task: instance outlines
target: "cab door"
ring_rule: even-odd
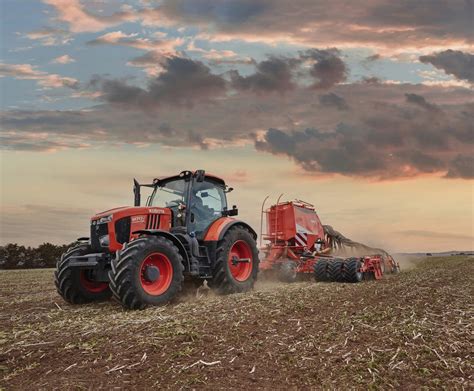
[[[212,222],[221,217],[223,210],[227,208],[226,196],[223,187],[217,183],[207,179],[202,182],[194,182],[192,192],[191,190],[190,203],[191,204],[190,213],[189,232],[195,232],[197,237],[202,237]]]

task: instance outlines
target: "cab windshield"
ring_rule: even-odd
[[[184,179],[180,178],[179,179],[171,180],[156,186],[153,192],[149,198],[146,206],[151,206],[167,208],[171,208],[179,206],[181,204],[186,204],[186,195],[187,183]]]

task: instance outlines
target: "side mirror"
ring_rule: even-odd
[[[225,216],[237,216],[239,213],[239,211],[235,205],[231,207],[233,208],[229,210],[225,210],[222,214]]]

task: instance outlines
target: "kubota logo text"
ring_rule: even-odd
[[[149,209],[150,214],[151,213],[162,214],[165,212],[161,209]]]

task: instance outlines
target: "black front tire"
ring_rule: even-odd
[[[71,268],[70,263],[71,257],[85,255],[93,252],[88,244],[83,243],[75,246],[67,250],[61,257],[57,263],[54,275],[55,285],[58,292],[66,302],[73,304],[82,304],[109,299],[113,295],[107,283],[96,282],[87,280],[87,270],[81,270],[77,268]]]
[[[253,287],[257,279],[258,268],[259,262],[258,251],[255,240],[251,233],[245,228],[240,226],[236,226],[229,229],[224,236],[218,243],[216,254],[216,258],[212,270],[212,278],[208,280],[208,286],[218,294],[227,294],[245,292],[250,291]],[[242,281],[237,280],[233,275],[229,263],[229,256],[234,245],[239,241],[243,241],[248,247],[251,253],[251,270],[248,278]]]
[[[179,252],[178,248],[169,240],[163,237],[146,236],[124,244],[122,250],[117,251],[115,259],[112,260],[112,269],[109,273],[110,283],[110,287],[115,298],[127,309],[143,309],[150,305],[158,306],[166,304],[173,300],[182,289],[183,282],[184,278],[183,274],[184,270],[183,259]],[[168,260],[171,266],[171,281],[165,291],[154,294],[147,292],[143,280],[143,263],[154,254],[159,254]]]

